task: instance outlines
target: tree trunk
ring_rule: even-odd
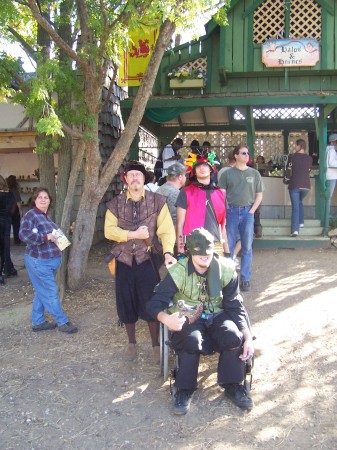
[[[101,160],[99,153],[98,142],[92,139],[86,140],[86,150],[87,162],[85,172],[85,185],[77,218],[73,244],[71,247],[68,265],[68,284],[71,289],[76,289],[80,287],[84,275],[95,228],[97,211],[99,204],[113,177],[117,172],[128,152],[131,144],[136,134],[145,110],[146,104],[150,96],[155,79],[163,54],[169,43],[175,28],[175,24],[169,21],[165,21],[160,30],[159,36],[157,41],[141,85],[136,96],[132,110],[124,130],[112,154],[102,170],[101,176],[99,176],[99,171]],[[88,98],[95,99],[91,90],[91,94]]]
[[[63,210],[65,206],[65,201],[69,184],[69,179],[71,171],[72,157],[72,150],[73,142],[72,138],[68,133],[60,140],[60,147],[58,153],[57,197],[55,217],[55,222],[60,225],[65,234],[69,237],[70,227],[70,213],[68,222],[62,223]],[[62,19],[60,22],[58,32],[61,38],[70,46],[72,45],[72,32],[71,19],[73,4],[73,0],[67,0],[60,3],[60,15]],[[66,248],[62,254],[62,263],[60,268],[57,273],[57,280],[61,302],[63,300],[66,287],[68,261],[70,248]],[[62,86],[58,87],[58,99],[59,107],[62,111],[67,108],[71,109],[72,97],[68,93],[63,91]],[[71,68],[72,61],[64,51],[60,48],[59,53],[61,66]],[[72,195],[75,193],[72,190]]]
[[[48,212],[48,214],[52,220],[54,220],[55,212],[54,206],[53,206],[56,199],[55,174],[54,157],[55,155],[44,152],[45,153],[38,154],[39,165],[40,181],[40,186],[48,189],[53,200],[53,204]],[[44,140],[48,137],[42,136],[37,136],[37,142],[40,138]]]
[[[68,181],[67,192],[63,205],[63,211],[61,223],[61,230],[69,230],[71,225],[70,222],[71,218],[71,214],[73,206],[73,201],[76,184],[80,170],[82,167],[83,158],[85,145],[84,146],[84,141],[80,141],[77,147],[70,174]],[[63,299],[67,283],[68,263],[70,251],[68,247],[63,253],[62,264],[59,271],[58,280],[61,302]]]
[[[84,276],[89,253],[91,246],[95,228],[98,207],[101,199],[97,194],[97,190],[100,162],[99,145],[96,139],[89,139],[86,143],[86,160],[84,186],[78,213],[77,215],[74,235],[69,257],[68,266],[68,285],[70,289],[75,289],[79,287]],[[97,116],[97,124],[98,122],[98,114]]]
[[[57,189],[57,199],[55,211],[55,223],[59,225],[68,238],[69,237],[70,227],[69,223],[65,224],[65,227],[62,227],[62,215],[69,182],[69,176],[71,168],[72,138],[67,134],[61,141],[61,145],[58,154],[58,166]],[[59,289],[60,298],[62,303],[64,297],[66,286],[67,270],[69,253],[69,249],[67,249],[62,252],[62,263],[60,268],[57,273],[57,282]]]
[[[63,209],[68,187],[68,183],[71,169],[72,157],[72,139],[69,135],[65,135],[65,137],[60,140],[60,147],[58,153],[58,164],[57,187],[57,200],[55,210],[55,221],[57,224],[61,224]],[[68,232],[65,229],[64,232]]]

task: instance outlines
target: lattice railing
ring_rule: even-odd
[[[153,169],[157,156],[159,152],[159,139],[147,130],[140,126],[139,131],[139,145],[138,143],[139,151],[139,161],[145,165],[148,170]]]
[[[195,60],[191,61],[188,62],[180,66],[177,67],[179,68],[186,68],[193,71],[201,69],[202,70],[205,72],[207,72],[207,57],[202,57],[204,58],[199,58]]]
[[[241,144],[246,145],[247,141],[247,134],[244,132],[182,132],[177,137],[183,138],[184,148],[179,152],[186,158],[190,143],[195,139],[199,141],[200,145],[205,141],[210,141],[212,149],[216,152],[223,164],[227,164],[228,160],[228,153],[237,145]],[[308,137],[306,132],[295,132],[289,133],[288,144],[288,149],[284,149],[284,137],[282,131],[270,131],[266,132],[255,132],[254,152],[255,158],[259,155],[264,156],[266,162],[276,160],[288,151],[292,153],[294,145],[296,139],[303,138],[307,143]]]
[[[253,115],[254,119],[300,119],[313,118],[318,117],[319,109],[314,107],[289,107],[285,108],[271,108],[253,109]]]
[[[301,107],[294,107],[272,108],[253,108],[253,115],[254,119],[300,119],[315,118],[319,116],[319,108],[315,107],[308,107],[305,106]],[[245,117],[241,111],[235,109],[234,114],[234,120],[245,120]]]
[[[314,0],[289,0],[289,3],[282,0],[265,0],[262,4],[257,7],[254,12],[254,43],[262,43],[269,39],[283,38],[285,27],[285,8],[290,6],[290,37],[295,38],[310,38],[321,39],[321,19],[322,13],[321,6]]]

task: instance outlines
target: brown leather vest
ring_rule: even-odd
[[[157,226],[157,219],[160,212],[166,201],[166,197],[145,190],[143,198],[135,203],[132,199],[126,200],[126,193],[122,193],[107,203],[107,207],[118,220],[118,226],[125,230],[135,231],[139,226],[146,225],[149,230],[149,239],[152,252],[162,254],[162,246],[156,234]],[[150,258],[147,250],[147,246],[144,240],[136,239],[114,244],[111,253],[115,256],[117,260],[122,262],[132,267],[133,257],[138,265]]]

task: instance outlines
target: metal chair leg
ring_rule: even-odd
[[[161,375],[163,375],[164,381],[167,381],[169,368],[168,369],[169,363],[169,351],[168,338],[169,338],[168,334],[168,330],[167,326],[166,326],[161,323],[160,326],[160,365]]]

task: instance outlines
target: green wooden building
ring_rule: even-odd
[[[260,154],[275,163],[291,150],[296,137],[304,137],[314,160],[313,196],[306,207],[306,214],[310,219],[318,221],[327,233],[329,216],[325,175],[325,154],[328,134],[337,129],[337,0],[232,0],[228,8],[228,26],[220,26],[212,21],[206,24],[206,34],[198,40],[174,47],[165,53],[143,121],[142,126],[158,138],[161,145],[171,141],[177,134],[181,135],[188,146],[189,139],[205,137],[225,163],[228,150],[239,143],[246,143],[253,158]],[[267,204],[264,198],[262,216],[268,219],[289,219],[290,203],[279,198],[273,203],[273,194]],[[203,71],[205,78],[199,87],[192,87],[169,79],[169,73],[183,68]],[[133,102],[136,88],[129,88],[129,98],[122,103],[123,114],[127,116]],[[275,180],[268,179],[265,184],[269,191],[284,190],[281,179]]]

